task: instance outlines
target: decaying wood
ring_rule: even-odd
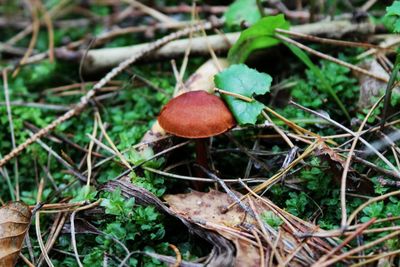
[[[291,27],[291,31],[313,35],[322,35],[337,38],[350,33],[369,34],[374,32],[374,26],[370,22],[354,23],[348,20],[343,20],[339,21],[325,21]],[[99,70],[113,67],[133,54],[138,52],[149,44],[145,43],[143,44],[114,48],[93,49],[88,51],[83,66],[84,72],[95,72]],[[196,37],[191,39],[191,54],[198,54],[205,55],[209,53],[209,49],[206,42],[209,42],[211,48],[216,52],[226,52],[231,46],[240,36],[239,32],[222,35],[211,35],[207,37]],[[147,59],[173,58],[180,57],[184,54],[186,49],[189,44],[189,39],[182,39],[171,42],[153,53],[146,55]]]
[[[11,202],[0,208],[0,266],[5,267],[10,267],[15,266],[16,262],[17,262],[24,239],[29,227],[31,218],[31,213],[29,207],[25,204],[21,202]]]

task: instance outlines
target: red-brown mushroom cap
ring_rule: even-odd
[[[191,138],[204,138],[214,136],[222,133],[230,129],[235,125],[235,121],[230,111],[220,98],[204,91],[192,91],[183,94],[169,101],[163,108],[158,118],[158,121],[161,127],[167,132],[180,137]]]

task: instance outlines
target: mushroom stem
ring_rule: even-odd
[[[197,163],[205,168],[208,168],[208,159],[207,138],[198,138],[200,139],[196,139],[196,161]]]
[[[196,163],[200,165],[205,168],[208,168],[208,156],[207,139],[209,138],[200,138],[195,140],[196,146]],[[201,190],[204,186],[205,185],[201,182],[195,182],[194,181],[193,186],[196,190]],[[205,173],[199,168],[195,168],[195,173],[197,177],[205,177]]]

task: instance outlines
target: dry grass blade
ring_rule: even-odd
[[[160,12],[155,9],[145,5],[140,2],[142,1],[128,0],[124,0],[124,2],[128,3],[133,6],[138,8],[149,15],[158,20],[161,22],[168,23],[173,23],[177,21],[168,16]]]
[[[182,256],[179,250],[175,245],[171,244],[169,244],[169,247],[173,250],[176,255],[176,263],[170,267],[179,267],[181,265],[182,261]]]
[[[328,253],[322,256],[313,266],[315,267],[320,266],[324,266],[325,262],[330,257],[347,245],[348,243],[358,235],[360,234],[366,229],[373,224],[376,220],[375,218],[371,219],[371,220],[364,224],[360,227],[353,233],[346,238],[341,244],[333,249]]]
[[[103,124],[99,113],[97,111],[95,114],[95,117],[98,123],[99,127],[101,131],[111,148],[120,159],[123,164],[129,169],[133,169],[132,168],[124,156],[118,149],[107,133]],[[92,136],[95,136],[93,132]]]
[[[371,48],[380,50],[382,48],[377,45],[372,45],[374,44],[356,42],[346,41],[335,39],[331,39],[318,37],[313,35],[310,35],[293,31],[286,30],[280,29],[276,29],[276,32],[290,35],[300,39],[303,39],[324,44],[329,44],[339,46],[352,47],[356,47]]]
[[[396,231],[377,239],[373,241],[362,246],[357,247],[332,259],[323,263],[322,265],[318,265],[318,267],[333,266],[333,264],[354,254],[374,246],[387,240],[393,238],[397,237],[400,233],[400,231]]]
[[[352,267],[356,267],[365,266],[365,265],[381,259],[386,257],[393,256],[400,254],[400,249],[398,250],[397,250],[385,253],[380,254],[375,257],[372,258],[364,261],[362,261],[356,264],[350,266]]]
[[[227,211],[226,207],[235,201],[229,195],[216,191],[212,191],[205,193],[195,191],[187,194],[169,195],[164,197],[170,206],[171,210],[203,228],[216,231],[224,237],[232,241],[236,247],[236,254],[234,266],[259,266],[263,261],[265,266],[264,258],[266,254],[273,261],[267,266],[274,266],[275,262],[279,266],[283,266],[283,259],[288,259],[290,266],[309,266],[318,260],[320,256],[329,251],[330,247],[324,239],[316,238],[301,240],[295,237],[296,232],[308,232],[317,227],[309,223],[302,223],[299,219],[285,213],[266,203],[266,199],[250,196],[246,197],[243,201],[247,206],[251,207],[251,213],[245,211],[237,206]],[[282,216],[284,223],[279,227],[279,231],[262,220],[261,215],[265,212],[271,212]],[[241,195],[235,192],[238,199]],[[340,247],[335,253],[340,252]]]
[[[31,213],[28,206],[21,202],[11,202],[0,208],[0,266],[6,267],[10,267],[15,266],[18,259],[23,242],[24,239],[29,227],[31,219]]]
[[[57,240],[58,237],[61,231],[68,216],[68,213],[64,212],[58,212],[57,215],[56,219],[53,224],[52,228],[51,228],[49,236],[47,240],[47,243],[45,245],[47,255]],[[41,253],[37,266],[39,267],[41,266],[44,259],[43,253],[42,255]]]
[[[341,226],[344,230],[347,226],[346,224],[347,220],[346,196],[346,189],[347,189],[346,185],[348,172],[350,167],[353,154],[359,138],[364,127],[367,122],[368,119],[372,113],[379,104],[383,98],[382,96],[374,105],[369,111],[368,113],[361,124],[358,130],[355,134],[353,142],[349,152],[348,157],[345,163],[341,181],[341,211],[342,215]]]
[[[154,195],[145,189],[136,186],[129,182],[119,180],[117,181],[110,181],[104,185],[103,189],[109,191],[113,191],[117,188],[120,188],[122,195],[128,198],[134,197],[137,204],[148,206],[149,205],[156,207],[157,210],[161,211],[177,218],[193,233],[199,236],[211,244],[213,247],[212,251],[205,261],[208,266],[232,266],[234,259],[234,246],[227,240],[213,231],[208,231],[190,222],[182,216],[181,216],[170,209]],[[181,266],[199,267],[199,263],[188,263],[183,260]],[[128,254],[126,259],[130,257],[134,252]],[[254,242],[256,246],[258,244]],[[200,266],[204,266],[202,263]]]
[[[285,168],[279,171],[274,175],[270,178],[264,182],[258,185],[254,188],[252,189],[255,193],[259,193],[263,190],[268,190],[273,184],[284,176],[295,166],[300,162],[311,154],[317,147],[317,142],[314,142],[300,155],[294,160]],[[231,203],[227,208],[227,209],[231,209],[236,203]],[[249,192],[248,194],[244,195],[240,200],[242,200],[250,194]]]
[[[364,208],[373,203],[378,201],[383,200],[392,196],[395,196],[400,194],[400,190],[398,190],[396,191],[390,192],[374,198],[372,198],[367,201],[354,210],[350,216],[349,217],[347,223],[347,225],[350,225],[352,221],[356,218],[357,214],[363,210]]]
[[[206,25],[191,27],[173,33],[155,41],[142,48],[139,52],[134,54],[127,59],[121,62],[118,66],[113,69],[104,77],[100,81],[94,85],[92,89],[86,93],[86,94],[76,106],[40,130],[14,149],[0,160],[0,167],[4,166],[7,162],[19,154],[29,146],[48,133],[56,128],[60,124],[78,114],[86,107],[89,102],[96,94],[103,87],[116,76],[133,63],[148,53],[161,47],[171,41],[187,35],[192,31],[198,31],[204,28],[208,29],[215,26],[211,23],[207,23]]]
[[[343,130],[355,137],[357,133],[355,133],[346,127],[332,119],[320,113],[300,105],[299,104],[294,102],[295,101],[290,101],[291,104],[299,108],[319,117],[331,123],[335,126],[342,129]],[[396,173],[400,174],[399,170],[384,156],[374,147],[362,137],[359,137],[359,140],[372,151],[384,162]]]
[[[8,117],[10,131],[11,137],[11,141],[13,149],[15,149],[16,145],[13,120],[11,107],[10,102],[9,90],[8,81],[8,77],[7,68],[2,71],[4,94],[6,102],[7,117]],[[19,177],[18,160],[16,160],[14,164],[15,177],[15,194],[12,187],[11,183],[9,179],[7,180],[12,200],[19,200]],[[15,198],[14,193],[16,196]]]
[[[49,12],[47,12],[46,8],[40,0],[38,0],[37,3],[39,8],[43,14],[43,19],[46,25],[48,33],[49,51],[48,50],[50,64],[54,62],[54,30],[52,21]]]
[[[38,36],[40,27],[40,21],[38,17],[38,8],[35,4],[35,1],[30,1],[32,6],[32,16],[33,20],[32,27],[33,31],[32,32],[32,37],[31,39],[27,50],[23,57],[19,63],[20,66],[25,64],[26,60],[28,59],[32,52],[37,41]],[[13,71],[12,77],[16,77],[16,76],[19,72],[19,68],[18,66],[14,72]]]
[[[70,218],[71,228],[71,235],[72,245],[76,261],[78,265],[79,266],[83,266],[79,258],[79,254],[77,248],[76,242],[75,227],[75,217],[77,212],[84,210],[90,209],[99,205],[102,200],[102,199],[97,200],[97,201],[82,207],[78,208],[72,213]]]
[[[359,73],[361,73],[367,75],[376,79],[384,82],[388,82],[387,78],[370,72],[364,69],[354,65],[338,59],[334,57],[327,55],[309,47],[302,44],[292,39],[286,37],[280,34],[276,34],[275,36],[282,41],[287,43],[292,44],[312,54],[335,63],[343,66]]]

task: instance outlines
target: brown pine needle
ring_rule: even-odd
[[[284,36],[280,34],[275,34],[276,38],[280,39],[281,41],[289,43],[294,45],[301,49],[326,60],[328,60],[335,63],[348,68],[359,73],[361,73],[376,79],[384,82],[388,82],[387,78],[376,74],[364,69],[357,66],[338,59],[329,55],[327,55],[311,48],[300,43],[294,40]]]
[[[48,133],[56,128],[60,124],[68,120],[82,111],[101,88],[105,86],[110,81],[127,67],[148,53],[162,46],[171,41],[187,35],[192,31],[198,31],[203,28],[209,29],[215,26],[211,23],[206,23],[205,25],[199,26],[198,25],[175,32],[153,42],[145,47],[138,53],[133,55],[129,58],[122,62],[116,67],[114,68],[88,91],[85,96],[82,97],[80,102],[73,108],[33,135],[24,142],[14,149],[0,160],[0,167],[4,166],[9,161],[18,155],[29,146]]]
[[[172,244],[168,244],[171,249],[173,250],[176,255],[176,262],[170,267],[179,267],[181,265],[182,261],[182,256],[179,250],[176,246]]]
[[[55,58],[54,53],[54,30],[52,20],[50,15],[49,14],[41,1],[42,0],[37,0],[38,5],[40,9],[43,14],[43,18],[46,26],[47,28],[48,35],[49,49],[48,53],[49,55],[49,59],[50,63],[53,63]]]
[[[368,120],[372,113],[377,107],[382,100],[383,100],[384,96],[382,96],[373,106],[365,117],[360,126],[358,130],[355,134],[354,139],[349,152],[344,166],[343,169],[341,180],[340,196],[341,204],[341,215],[342,217],[341,222],[341,226],[344,230],[347,226],[346,221],[347,223],[347,217],[346,198],[346,194],[347,186],[346,188],[347,181],[347,177],[354,151],[356,147],[358,141],[361,135],[361,133],[365,126]]]
[[[12,75],[12,77],[16,77],[19,72],[20,68],[20,66],[24,65],[26,60],[27,60],[32,53],[33,50],[36,44],[38,35],[39,33],[40,25],[40,21],[38,15],[38,9],[36,5],[35,4],[35,0],[31,0],[32,12],[32,17],[33,21],[32,28],[32,36],[28,46],[28,48],[23,57],[20,61],[17,68],[15,70]]]
[[[284,34],[287,34],[296,37],[300,39],[303,39],[324,44],[329,44],[337,46],[351,47],[355,47],[370,48],[380,50],[384,49],[377,45],[372,45],[374,44],[356,42],[346,41],[333,39],[323,38],[312,35],[305,34],[293,31],[281,29],[276,29],[276,32]]]

